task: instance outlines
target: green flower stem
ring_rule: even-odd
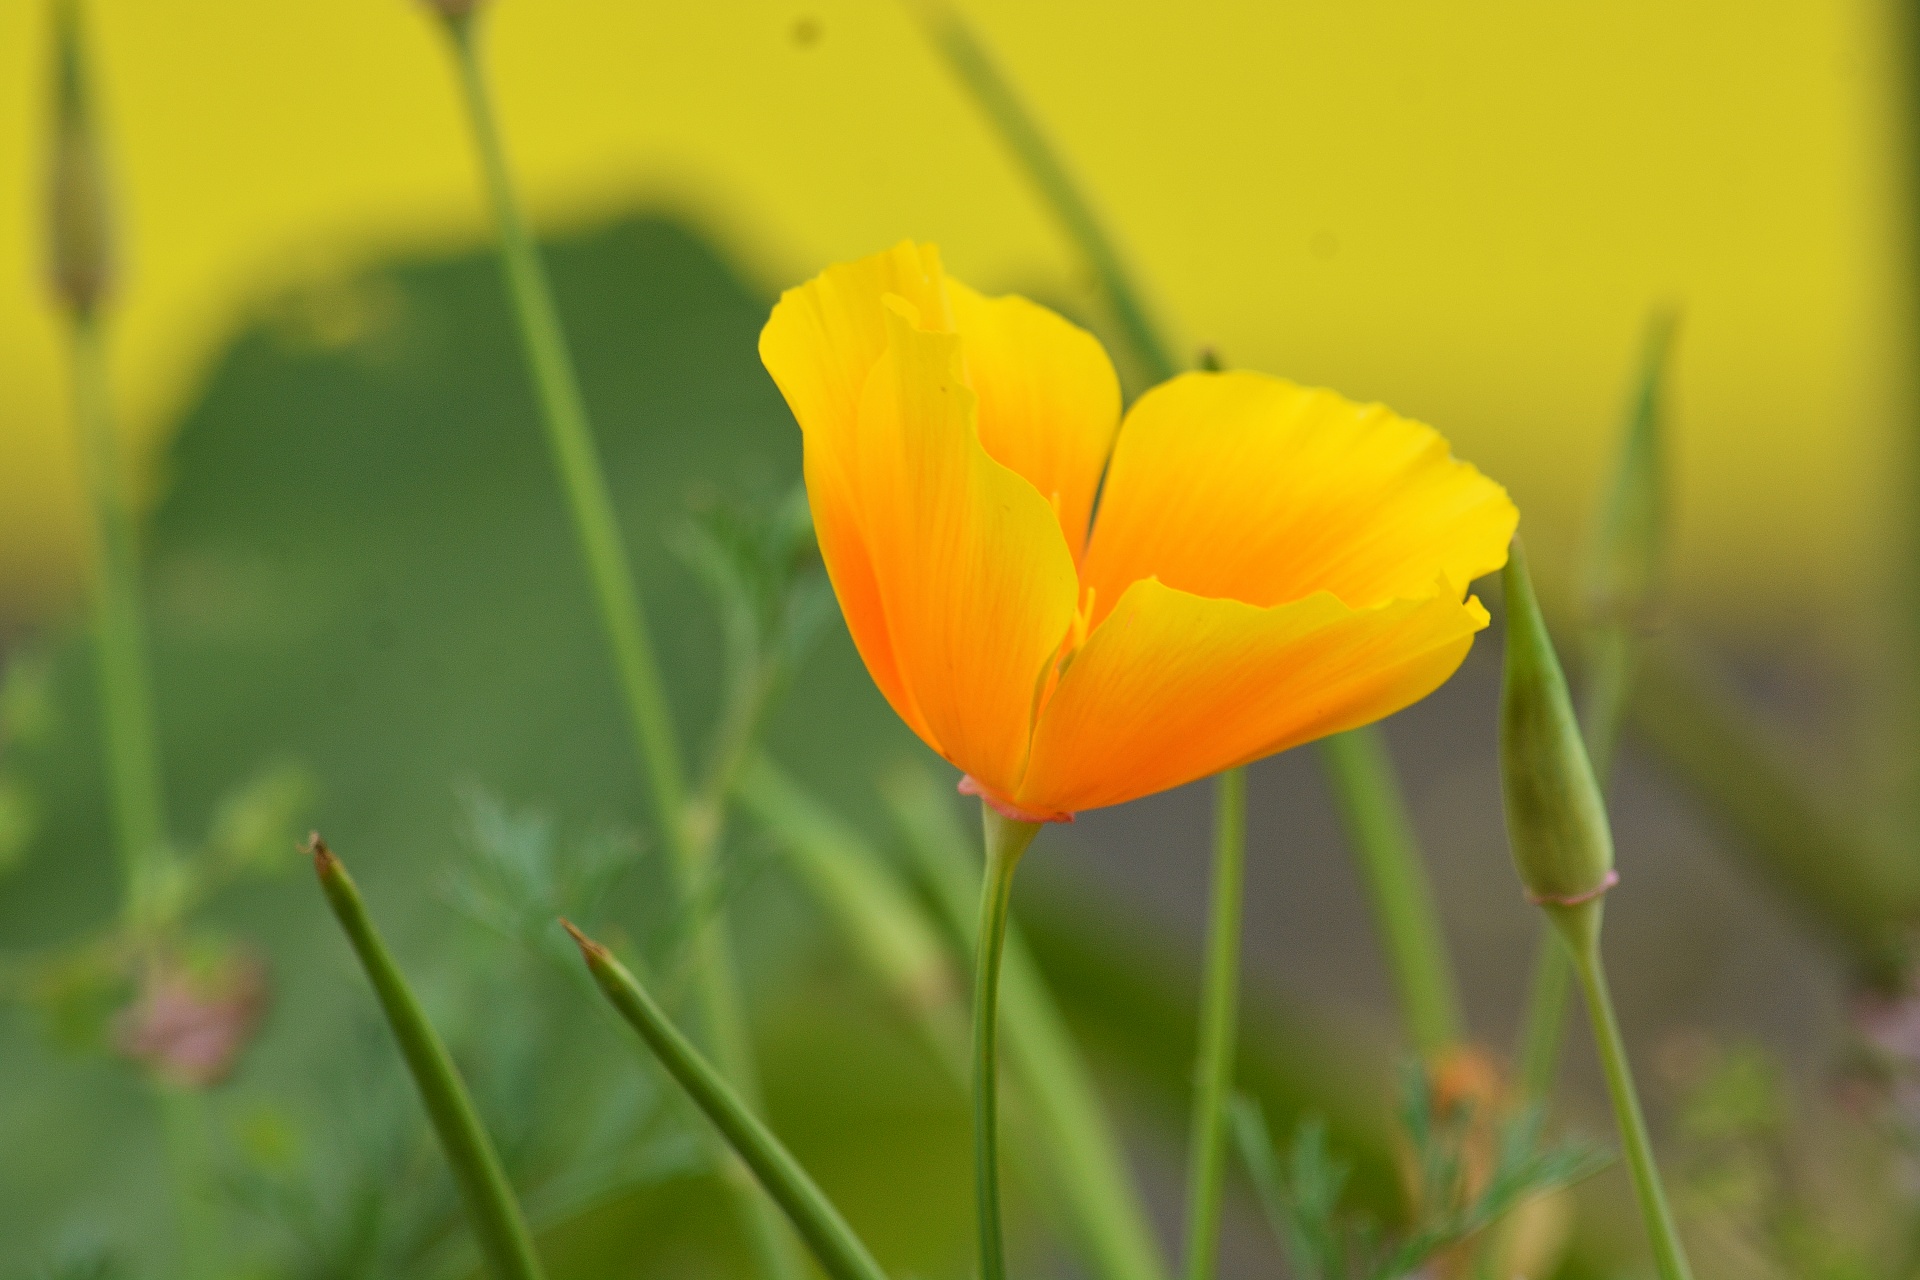
[[[1341,819],[1360,861],[1406,1027],[1417,1051],[1430,1063],[1461,1043],[1465,1033],[1457,985],[1431,888],[1391,761],[1378,730],[1368,727],[1329,737],[1320,743],[1320,755]]]
[[[149,963],[178,912],[180,884],[168,838],[146,657],[134,525],[113,423],[103,327],[96,309],[76,307],[71,320],[74,397],[81,458],[88,488],[93,576],[92,604],[96,681],[105,740],[106,770],[123,878],[122,916],[137,955]],[[216,1256],[222,1229],[211,1201],[203,1100],[192,1091],[156,1084],[155,1091],[175,1201],[176,1247],[183,1274],[193,1274]]]
[[[1096,1276],[1106,1280],[1164,1280],[1166,1273],[1141,1195],[1126,1174],[1125,1159],[1061,1012],[1015,924],[1009,921],[1003,949],[1001,1005],[1009,1053],[1035,1117],[1032,1144],[1057,1174],[1059,1191]],[[886,785],[887,798],[944,925],[968,953],[975,947],[980,874],[972,843],[956,819],[950,793],[921,770],[897,773]]]
[[[690,909],[709,874],[719,823],[702,820],[698,834],[691,829],[687,783],[647,623],[549,281],[512,184],[487,78],[480,62],[475,17],[470,13],[447,18],[460,82],[499,235],[502,266],[550,442],[617,671],[644,777],[676,874],[681,902]],[[723,912],[710,907],[696,934],[695,984],[702,1025],[712,1054],[735,1088],[750,1100],[758,1098],[757,1075],[732,969],[729,933]],[[729,1172],[767,1274],[778,1280],[797,1278],[797,1259],[775,1216],[735,1169]]]
[[[983,801],[986,860],[977,931],[974,1006],[973,1098],[975,1173],[981,1280],[1005,1280],[1006,1272],[999,1186],[998,1139],[998,987],[1014,874],[1023,853],[1038,831],[1039,825],[1005,818]]]
[[[931,42],[993,128],[1096,275],[1126,339],[1151,383],[1171,378],[1181,367],[1144,301],[1143,294],[1111,236],[1034,117],[984,45],[955,8],[944,0],[907,0]]]
[[[77,447],[87,493],[94,661],[106,776],[123,880],[121,918],[111,947],[129,960],[154,968],[171,927],[184,911],[184,885],[170,848],[148,672],[135,523],[115,430],[103,313],[115,284],[114,223],[78,3],[64,0],[51,6],[55,70],[48,188],[49,267],[55,295],[68,323]],[[203,1101],[197,1093],[153,1079],[153,1086],[175,1204],[175,1259],[181,1276],[196,1277],[217,1266],[223,1227],[211,1190]]]
[[[145,629],[140,602],[133,522],[113,425],[103,328],[96,312],[82,308],[71,317],[74,396],[81,456],[89,493],[94,566],[93,615],[96,678],[106,741],[107,775],[125,882],[124,915],[144,945],[165,922],[172,872],[157,755],[155,722],[145,657]]]
[[[316,872],[327,900],[367,974],[425,1106],[457,1184],[472,1227],[490,1271],[498,1280],[539,1280],[542,1274],[532,1237],[498,1157],[452,1061],[371,922],[355,885],[340,861],[316,835],[311,846]]]
[[[588,938],[570,923],[562,922],[581,949],[592,977],[619,1014],[639,1034],[656,1057],[706,1115],[787,1216],[832,1280],[887,1280],[883,1271],[837,1210],[798,1163],[671,1021],[634,977],[604,946]]]
[[[647,624],[547,275],[513,190],[486,76],[480,64],[475,21],[467,16],[448,19],[461,83],[488,194],[498,227],[502,266],[555,459],[618,672],[637,747],[664,836],[685,874],[689,847],[684,821],[686,785]]]
[[[1221,774],[1216,783],[1213,877],[1207,964],[1203,987],[1200,1036],[1190,1134],[1185,1280],[1212,1280],[1216,1270],[1228,1131],[1228,1108],[1233,1092],[1242,925],[1246,811],[1244,770],[1234,769]]]
[[[1588,1008],[1595,1040],[1626,1155],[1628,1167],[1661,1280],[1691,1280],[1691,1271],[1665,1196],[1610,995],[1599,944],[1604,897],[1571,907],[1547,907],[1548,914],[1566,947]]]
[[[962,847],[949,792],[941,794],[923,773],[888,789],[940,915],[940,925],[928,920],[909,887],[868,842],[762,757],[753,757],[739,775],[738,794],[745,808],[779,840],[795,872],[834,916],[870,971],[920,1026],[930,1046],[963,1089],[969,1085],[967,1028],[957,1009],[958,996],[945,926],[970,952],[979,890],[969,847]],[[1002,959],[1001,1009],[1008,1058],[1025,1092],[1032,1123],[1021,1135],[1023,1157],[1051,1171],[1064,1215],[1100,1280],[1165,1280],[1145,1210],[1124,1174],[1124,1163],[1069,1034],[1010,921]]]

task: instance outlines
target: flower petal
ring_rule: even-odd
[[[899,673],[848,472],[862,391],[887,346],[884,299],[889,293],[909,299],[925,317],[946,316],[938,251],[932,247],[904,244],[859,262],[834,266],[807,283],[783,293],[759,339],[760,357],[785,397],[803,432],[805,478],[818,542],[852,637],[876,684],[901,718],[925,740],[932,734]]]
[[[870,376],[861,401],[854,451],[847,462],[857,511],[900,678],[924,719],[923,738],[992,792],[1009,796],[1024,767],[1037,689],[1074,617],[1078,584],[1073,559],[1051,506],[1029,482],[988,455],[978,438],[975,395],[962,379],[960,336],[921,328],[911,304],[889,297],[886,312],[889,346]]]
[[[1148,579],[1133,584],[1073,658],[1039,717],[1029,766],[1013,801],[1035,811],[1068,812],[1122,803],[1384,717],[1429,694],[1457,668],[1488,616],[1478,601],[1435,593],[1356,611],[1325,592],[1271,608],[1197,596]]]
[[[1097,590],[1095,623],[1134,581],[1150,577],[1197,595],[1268,606],[1326,591],[1355,609],[1430,593],[1443,578],[1457,600],[1471,580],[1502,565],[1518,516],[1502,488],[1452,456],[1437,432],[1377,405],[1357,405],[1327,390],[1307,389],[1267,375],[1239,372],[1185,374],[1143,395],[1120,428],[1082,575]]]
[[[954,321],[962,340],[967,379],[977,395],[979,439],[991,457],[1021,475],[1055,505],[1062,531],[1077,562],[1085,546],[1094,497],[1120,421],[1120,388],[1111,362],[1097,338],[1045,308],[1015,296],[988,299],[950,277],[946,284]]]

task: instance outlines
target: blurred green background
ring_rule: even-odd
[[[684,985],[684,931],[663,884],[614,685],[489,248],[443,55],[403,0],[262,8],[229,0],[90,6],[126,243],[124,301],[112,327],[117,384],[143,523],[162,767],[179,838],[219,831],[249,778],[298,777],[279,869],[223,888],[197,917],[205,945],[259,953],[272,991],[260,1038],[208,1105],[226,1231],[266,1275],[464,1274],[449,1189],[362,982],[292,850],[308,822],[328,833],[463,1058],[565,1276],[721,1276],[742,1264],[688,1112],[608,1021],[545,933],[500,928],[500,909],[569,880],[589,918],[628,939],[672,996]],[[1599,495],[1649,307],[1677,303],[1685,317],[1674,390],[1678,573],[1671,630],[1700,640],[1797,774],[1876,828],[1894,829],[1896,697],[1908,346],[1900,13],[1875,3],[1432,9],[1377,4],[966,6],[1086,181],[1185,341],[1428,419],[1515,494],[1545,573],[1565,580]],[[986,290],[1023,290],[1106,332],[1092,283],[899,6],[872,0],[693,7],[501,0],[488,35],[511,149],[538,217],[688,752],[703,750],[720,692],[720,624],[676,545],[700,511],[774,508],[798,479],[799,438],[753,347],[777,287],[905,236],[939,240],[955,273]],[[0,872],[0,954],[22,957],[104,928],[119,899],[80,601],[79,502],[61,344],[45,298],[39,218],[48,39],[41,4],[4,0],[0,8],[0,655],[47,669],[48,723],[0,742],[0,768],[33,822]],[[964,1098],[750,822],[740,822],[722,860],[774,1123],[898,1273],[965,1274],[971,1228]],[[1624,1014],[1663,1131],[1684,1130],[1687,1090],[1725,1045],[1759,1044],[1795,1088],[1823,1097],[1845,1054],[1852,981],[1840,954],[1740,869],[1724,815],[1630,743],[1617,791],[1623,889],[1609,925]],[[1206,794],[1189,788],[1046,834],[1017,905],[1125,1131],[1164,1236],[1177,1241],[1179,1153],[1205,892]],[[1249,1081],[1282,1121],[1330,1110],[1361,1149],[1365,1195],[1394,1199],[1384,1138],[1400,1040],[1366,907],[1312,759],[1298,752],[1252,771]],[[103,1246],[158,1275],[171,1247],[160,1125],[136,1070],[105,1052],[121,990],[82,961],[12,980],[0,1018],[0,1276]],[[1535,926],[1507,867],[1493,754],[1498,648],[1489,636],[1451,685],[1388,726],[1481,1038],[1502,1048],[1516,1027]],[[900,843],[875,781],[932,762],[874,692],[836,619],[773,716],[768,751],[886,851]],[[1617,1170],[1588,1186],[1578,1274],[1637,1256]],[[1276,1254],[1243,1196],[1229,1214],[1227,1275],[1272,1274]],[[1068,1271],[1031,1187],[1015,1186],[1028,1264]],[[1597,1075],[1575,1036],[1573,1117],[1605,1132]]]

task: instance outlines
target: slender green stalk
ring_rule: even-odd
[[[1065,163],[982,41],[977,37],[957,10],[945,0],[909,0],[908,6],[964,89],[968,92],[1098,278],[1116,320],[1148,379],[1155,384],[1173,376],[1181,368],[1123,257],[1092,204],[1074,180]]]
[[[1164,1280],[1166,1272],[1140,1193],[1127,1175],[1124,1155],[1099,1100],[1084,1060],[1016,924],[1010,921],[1002,950],[1001,1004],[1008,1054],[1025,1090],[1034,1120],[1033,1145],[1058,1176],[1055,1183],[1095,1274],[1108,1280]],[[981,868],[970,839],[957,820],[950,793],[922,770],[897,773],[885,786],[887,798],[944,925],[967,954],[975,949]]]
[[[1636,1197],[1647,1229],[1661,1280],[1691,1280],[1691,1270],[1663,1189],[1610,995],[1599,944],[1603,898],[1572,906],[1546,908],[1566,947],[1586,1002],[1612,1105],[1616,1116]]]
[[[90,309],[72,316],[74,396],[83,465],[89,490],[94,574],[92,599],[96,676],[106,744],[107,774],[124,875],[126,920],[138,935],[148,939],[164,922],[171,867],[157,754],[154,714],[145,658],[145,626],[140,605],[134,531],[112,419],[102,324]]]
[[[1359,859],[1407,1031],[1420,1055],[1430,1063],[1461,1043],[1465,1035],[1458,988],[1428,878],[1390,759],[1378,730],[1368,727],[1329,737],[1320,744],[1320,755],[1341,819]]]
[[[500,240],[502,266],[549,439],[624,694],[636,744],[664,839],[682,864],[687,860],[689,842],[684,827],[685,779],[648,628],[550,284],[512,185],[486,75],[480,63],[476,20],[466,14],[448,20],[462,90]]]
[[[618,675],[646,785],[676,872],[682,904],[691,909],[710,870],[718,822],[704,821],[698,834],[691,830],[686,778],[641,598],[632,573],[576,373],[546,272],[515,193],[478,45],[476,19],[470,11],[447,16],[446,23],[487,192],[497,224],[503,270],[550,443]],[[749,1099],[758,1098],[757,1075],[734,976],[725,913],[713,906],[695,932],[695,979],[702,1026],[712,1053],[736,1089]],[[767,1274],[777,1280],[796,1280],[798,1263],[777,1219],[734,1169],[730,1174]]]
[[[642,1038],[656,1057],[700,1108],[785,1213],[832,1280],[886,1280],[885,1275],[856,1234],[795,1159],[670,1020],[636,979],[605,947],[582,934],[571,922],[561,921],[580,947],[592,976],[616,1010]]]
[[[87,494],[94,660],[112,818],[123,871],[121,923],[135,960],[153,970],[166,935],[183,910],[183,887],[170,845],[149,680],[134,517],[115,431],[103,316],[114,289],[114,223],[101,141],[94,116],[79,8],[75,0],[57,0],[52,6],[56,72],[49,190],[50,275],[69,330],[77,443]],[[221,1243],[221,1221],[210,1191],[203,1099],[194,1091],[170,1086],[153,1080],[175,1200],[176,1252],[180,1274],[195,1277],[214,1265]]]
[[[1005,1258],[999,1187],[998,1129],[998,1012],[999,980],[1014,874],[1022,854],[1037,833],[1039,825],[1007,819],[983,801],[986,856],[986,870],[980,902],[974,993],[974,1068],[973,1091],[975,1173],[981,1280],[1005,1280]]]
[[[506,1174],[448,1052],[422,1010],[368,916],[358,890],[338,858],[316,835],[310,844],[316,871],[327,900],[368,976],[445,1153],[488,1268],[500,1280],[538,1280],[543,1275],[533,1241]]]
[[[1214,855],[1207,966],[1204,981],[1190,1138],[1185,1280],[1212,1280],[1216,1270],[1228,1131],[1228,1107],[1232,1096],[1237,1040],[1238,986],[1243,918],[1246,808],[1244,770],[1233,768],[1216,781]]]

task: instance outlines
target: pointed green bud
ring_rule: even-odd
[[[1678,320],[1671,310],[1656,311],[1648,322],[1638,383],[1629,409],[1627,428],[1588,556],[1585,587],[1590,621],[1646,630],[1656,623],[1665,587],[1670,516],[1664,401],[1668,368]]]
[[[1564,676],[1535,598],[1521,544],[1515,540],[1504,572],[1506,627],[1505,669],[1501,708],[1500,746],[1509,844],[1516,868],[1530,900],[1545,906],[1569,906],[1595,899],[1616,883],[1610,830],[1600,790],[1583,743]]]
[[[49,226],[52,282],[59,301],[80,314],[93,311],[111,290],[114,263],[113,238],[106,174],[92,110],[79,15],[76,0],[57,0],[53,7],[55,104],[49,178]]]

